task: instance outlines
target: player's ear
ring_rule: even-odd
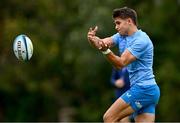
[[[126,24],[130,24],[133,23],[131,18],[127,18],[126,22],[128,23]]]

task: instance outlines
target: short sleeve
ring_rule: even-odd
[[[120,37],[121,38],[119,34],[120,33],[117,33],[112,36],[113,42],[114,45],[118,45],[119,41]]]
[[[127,48],[132,54],[134,56],[139,59],[146,50],[148,46],[148,41],[144,40],[140,40],[136,39],[133,43],[132,45]]]

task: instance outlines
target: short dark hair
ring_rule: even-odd
[[[137,25],[137,15],[136,11],[132,9],[127,7],[122,7],[124,8],[118,8],[113,10],[113,18],[119,17],[123,19],[131,18],[134,24]]]

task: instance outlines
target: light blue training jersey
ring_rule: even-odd
[[[148,35],[144,32],[140,30],[139,30],[130,36],[123,36],[118,33],[117,33],[112,36],[114,44],[118,46],[120,53],[121,51],[126,49],[130,51],[132,55],[136,57],[136,60],[129,64],[127,67],[129,73],[130,85],[132,86],[135,84],[143,86],[148,85],[152,85],[156,84],[153,73],[153,68],[152,70],[153,62],[153,45]],[[125,49],[121,48],[122,43],[119,42],[126,42],[125,46],[126,45]]]

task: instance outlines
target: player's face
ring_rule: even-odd
[[[115,28],[119,34],[124,35],[128,35],[128,32],[130,27],[128,21],[128,19],[122,19],[118,17],[114,19],[115,27]]]

